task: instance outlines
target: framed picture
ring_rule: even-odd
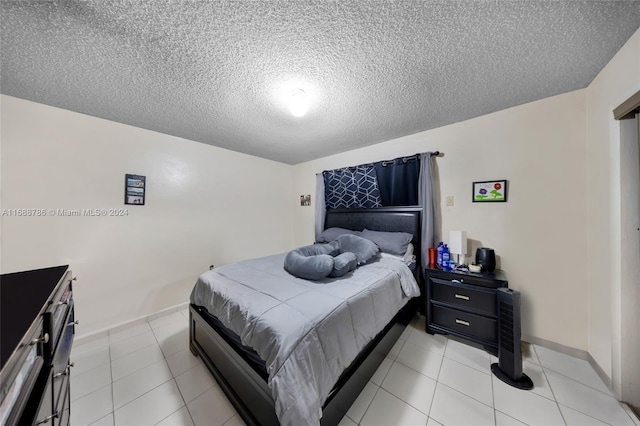
[[[125,199],[124,203],[128,205],[145,205],[146,176],[127,174],[125,176]]]
[[[305,194],[307,195],[300,195],[300,205],[303,206],[310,206],[311,204],[311,198],[310,194]]]
[[[491,181],[473,182],[472,202],[507,202],[507,180],[495,180]]]

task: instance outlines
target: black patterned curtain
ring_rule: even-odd
[[[380,191],[378,185],[378,181],[374,165],[373,164],[350,167],[323,172],[325,188],[325,200],[326,208],[330,209],[341,208],[374,208],[382,206]]]
[[[325,203],[327,209],[342,208],[373,208],[387,206],[410,206],[419,204],[418,193],[418,186],[420,170],[420,154],[411,156],[382,161],[323,172]]]

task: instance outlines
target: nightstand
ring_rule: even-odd
[[[425,269],[425,290],[426,332],[433,334],[451,334],[483,345],[486,350],[497,356],[498,349],[497,304],[497,289],[501,287],[508,287],[508,282],[502,270],[496,270],[492,273],[467,273],[456,271],[445,271],[437,269]]]

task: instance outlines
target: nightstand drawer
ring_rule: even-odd
[[[497,342],[497,320],[461,311],[432,304],[433,314],[433,324],[449,329],[457,333],[463,334],[474,338],[489,342]]]
[[[501,287],[506,287],[508,284],[506,280],[502,279],[503,274],[500,271],[495,274],[477,274],[471,273],[451,272],[435,270],[429,270],[429,277],[433,279],[434,278],[454,283],[458,283],[494,289]]]
[[[446,304],[484,315],[488,315],[494,317],[496,316],[496,293],[492,290],[487,291],[481,288],[474,288],[460,284],[450,285],[448,281],[432,278],[430,279],[431,291],[431,301],[433,302]]]

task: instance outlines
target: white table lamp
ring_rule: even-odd
[[[458,264],[464,264],[465,257],[467,253],[467,240],[466,231],[450,231],[449,240],[449,245],[450,253],[458,254]]]

